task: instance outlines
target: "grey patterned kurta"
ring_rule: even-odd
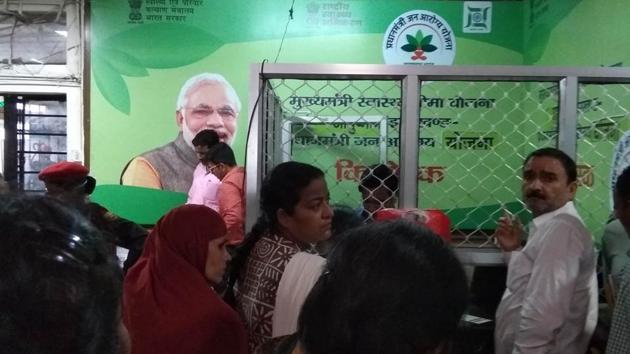
[[[271,234],[264,234],[256,244],[250,254],[238,282],[236,292],[236,308],[244,320],[248,331],[250,352],[254,352],[255,348],[272,338],[272,319],[279,282],[287,264],[294,255],[302,250],[300,246],[295,242],[280,236]]]

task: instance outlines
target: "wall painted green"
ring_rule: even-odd
[[[129,0],[98,0],[92,2],[91,31],[92,78],[91,83],[91,169],[100,184],[118,183],[122,168],[133,156],[172,140],[178,131],[174,121],[176,96],[185,79],[202,72],[220,72],[235,88],[243,104],[247,108],[250,64],[276,58],[291,1],[220,1],[198,0],[200,5],[182,5],[189,0],[177,0],[178,7],[195,9],[184,23],[149,20],[147,8],[162,0],[143,0],[141,10],[144,15],[143,23],[129,21]],[[538,0],[493,2],[492,34],[466,34],[462,32],[463,1],[371,0],[345,0],[337,1],[311,0],[295,2],[294,19],[290,22],[278,63],[383,63],[381,48],[384,32],[391,21],[404,12],[415,9],[434,11],[448,21],[456,36],[457,50],[454,65],[504,65],[605,66],[629,60],[625,0],[608,0],[605,7],[595,0]],[[547,84],[523,84],[511,90],[509,101],[522,103],[522,109],[510,117],[511,126],[493,128],[519,147],[521,157],[540,141],[529,143],[526,138],[536,135],[539,131],[556,129],[551,110],[554,101],[540,101],[537,97],[539,90]],[[579,147],[581,162],[594,165],[596,175],[594,187],[580,191],[578,202],[588,206],[607,198],[607,180],[612,143],[607,141],[593,144],[584,142]],[[340,3],[347,9],[337,13],[349,13],[354,26],[323,24],[323,8]],[[240,162],[244,154],[247,113],[244,108],[237,119],[239,127],[233,147]],[[601,109],[579,117],[587,125],[610,116],[615,100],[605,99]],[[608,212],[608,205],[586,217],[596,234],[601,230],[597,225]],[[518,177],[508,174],[501,195],[518,194]],[[424,154],[419,163],[426,164],[457,158],[457,154],[435,156]],[[583,93],[585,98],[604,97],[601,92],[591,88]],[[445,191],[437,188],[421,195],[428,200]],[[469,129],[485,124],[483,119],[477,123],[471,115]],[[624,99],[627,91],[621,88],[611,94]],[[517,170],[520,161],[508,161],[510,170]],[[170,12],[172,0],[164,0]],[[486,117],[492,121],[493,112]]]

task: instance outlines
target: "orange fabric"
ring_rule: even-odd
[[[148,160],[142,157],[135,157],[130,163],[123,175],[122,178],[123,185],[128,185],[158,189],[162,189],[162,187],[159,173],[155,169]]]
[[[226,224],[228,240],[230,244],[238,244],[243,240],[244,234],[245,208],[245,171],[243,167],[235,167],[229,171],[223,179],[218,192],[220,214]]]

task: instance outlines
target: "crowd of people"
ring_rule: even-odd
[[[96,182],[84,166],[66,161],[45,168],[39,176],[47,188],[47,197],[6,195],[0,199],[0,243],[2,270],[0,284],[0,348],[7,353],[135,353],[261,353],[290,354],[369,353],[449,353],[470,303],[467,274],[448,243],[430,228],[408,220],[380,221],[373,216],[383,207],[394,207],[399,177],[384,164],[367,167],[358,186],[365,202],[357,208],[331,205],[324,171],[302,162],[283,162],[271,170],[261,186],[259,218],[247,234],[244,227],[244,170],[236,164],[234,153],[215,130],[203,130],[192,139],[198,164],[193,173],[188,203],[169,211],[149,231],[88,200]],[[557,148],[542,148],[531,153],[523,162],[522,197],[534,219],[526,226],[515,216],[506,214],[498,220],[495,237],[505,256],[507,269],[506,289],[495,313],[494,353],[588,353],[598,322],[597,256],[591,236],[573,202],[577,188],[576,162]],[[606,353],[630,353],[630,262],[616,267],[616,295]],[[630,230],[630,168],[621,172],[614,189],[614,215],[626,233]],[[131,250],[124,269],[118,266],[114,250],[116,246]]]

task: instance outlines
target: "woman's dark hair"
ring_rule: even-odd
[[[236,162],[234,153],[231,147],[227,144],[222,142],[216,144],[210,148],[200,161],[201,163],[206,164],[210,162],[216,164],[222,163],[229,166],[236,166]]]
[[[276,231],[278,226],[277,211],[281,209],[291,216],[299,201],[302,190],[308,186],[313,180],[324,177],[324,173],[318,168],[311,165],[299,162],[290,161],[277,165],[264,180],[261,188],[260,203],[261,214],[242,244],[238,248],[230,266],[228,277],[228,286],[225,297],[226,302],[233,304],[234,300],[233,287],[252,249],[266,231]]]
[[[396,221],[371,224],[349,230],[333,250],[322,275],[305,301],[298,322],[298,337],[307,354],[384,354],[388,353],[407,354],[431,353],[442,346],[446,346],[454,334],[467,304],[468,292],[466,277],[461,265],[449,246],[430,230],[406,221]]]
[[[0,202],[0,322],[0,347],[3,353],[29,353],[112,354],[118,351],[118,340],[119,310],[121,291],[121,271],[102,236],[82,217],[51,198],[43,197],[4,197]]]

